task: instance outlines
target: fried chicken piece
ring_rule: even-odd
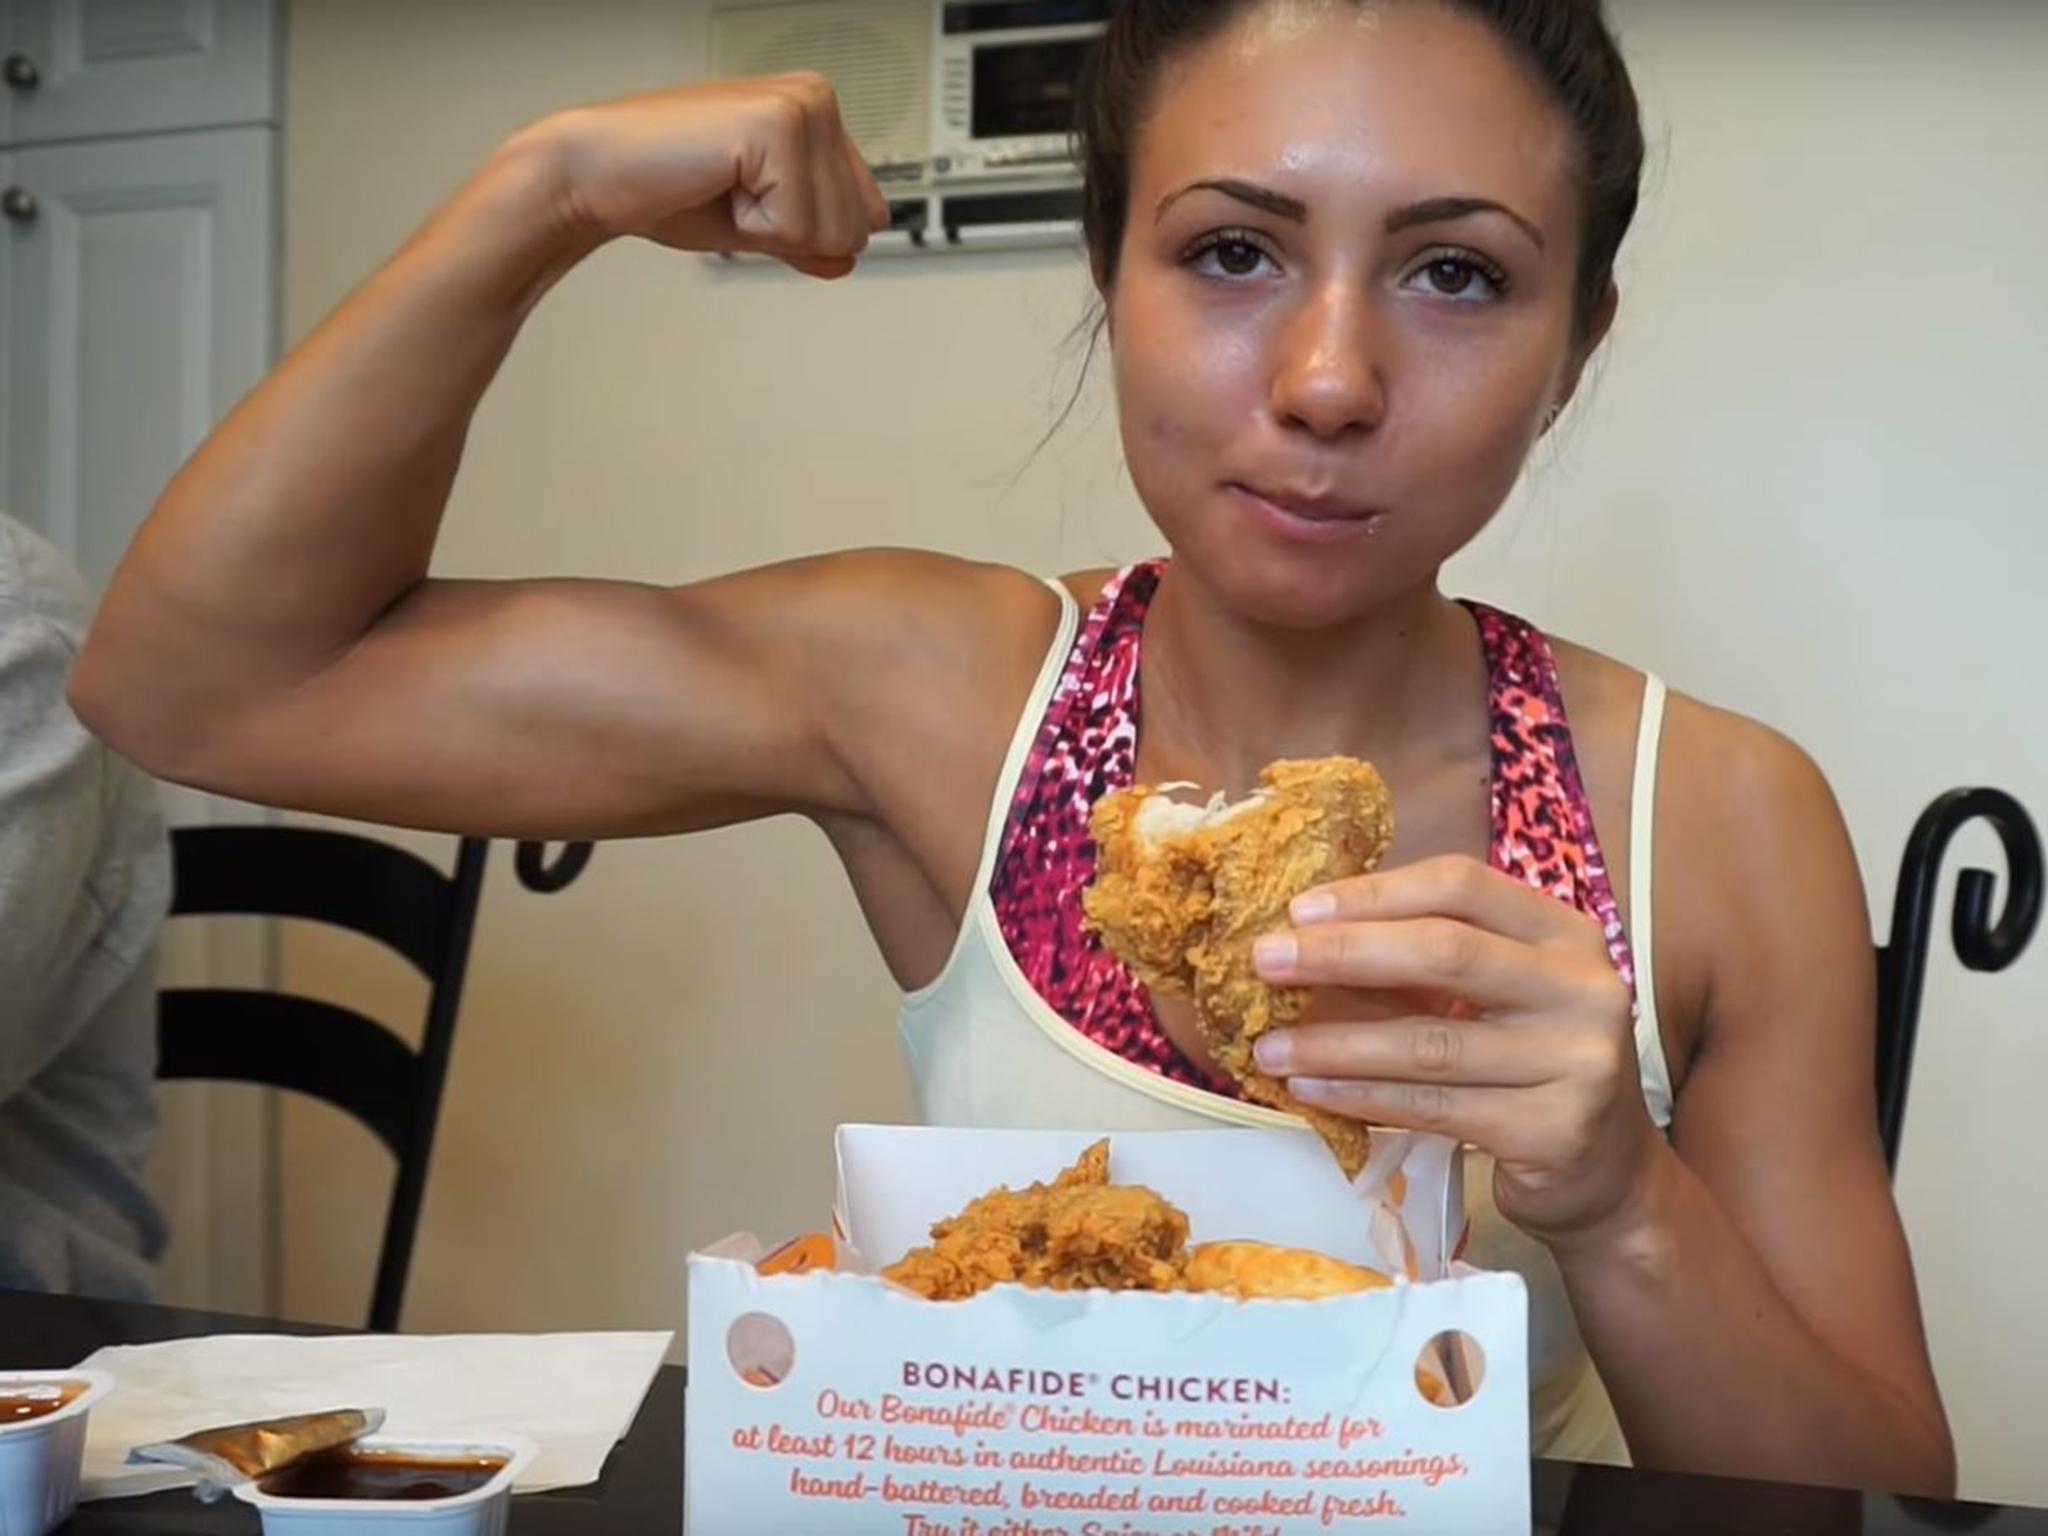
[[[1392,1287],[1393,1281],[1380,1271],[1349,1263],[1315,1251],[1248,1241],[1221,1241],[1199,1245],[1191,1251],[1183,1276],[1184,1287],[1189,1291],[1226,1293],[1240,1299],[1263,1298],[1312,1299]]]
[[[1152,988],[1192,998],[1202,1036],[1214,1061],[1256,1102],[1301,1115],[1321,1134],[1349,1178],[1355,1176],[1368,1159],[1369,1135],[1364,1124],[1302,1105],[1279,1082],[1258,1070],[1251,1051],[1258,1034],[1298,1020],[1308,1000],[1308,989],[1269,985],[1256,975],[1251,954],[1257,938],[1288,927],[1288,902],[1315,886],[1375,869],[1393,835],[1388,789],[1372,765],[1350,758],[1277,761],[1262,771],[1259,790],[1242,802],[1225,804],[1220,794],[1205,807],[1178,803],[1166,793],[1142,785],[1108,795],[1094,807],[1090,826],[1099,852],[1096,879],[1082,895],[1089,925]]]
[[[884,1277],[933,1300],[961,1300],[1005,1281],[1048,1289],[1167,1290],[1177,1288],[1186,1255],[1188,1220],[1180,1210],[1146,1187],[1108,1184],[1108,1140],[1094,1143],[1077,1162],[1049,1184],[1037,1183],[1019,1192],[1001,1186],[931,1228],[932,1245],[914,1250],[883,1272]]]

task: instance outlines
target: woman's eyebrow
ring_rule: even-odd
[[[1479,213],[1499,213],[1524,230],[1540,252],[1546,246],[1543,234],[1533,222],[1505,205],[1490,199],[1466,196],[1447,196],[1422,200],[1391,211],[1387,216],[1384,227],[1387,233],[1392,234],[1422,225],[1459,220]]]
[[[1198,190],[1209,190],[1218,192],[1280,217],[1298,223],[1307,223],[1308,207],[1302,200],[1256,184],[1232,178],[1197,181],[1168,194],[1160,203],[1155,213],[1155,223],[1179,197]]]
[[[1450,222],[1486,212],[1505,216],[1523,230],[1540,251],[1547,244],[1538,225],[1499,201],[1474,196],[1444,196],[1426,199],[1397,208],[1387,215],[1384,226],[1389,235],[1427,224]],[[1177,199],[1197,190],[1215,191],[1289,221],[1307,224],[1310,210],[1303,200],[1258,184],[1235,178],[1201,179],[1169,193],[1157,206],[1155,223]]]

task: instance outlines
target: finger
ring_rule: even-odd
[[[816,183],[808,164],[808,119],[800,100],[788,95],[777,98],[774,128],[760,137],[753,162],[742,166],[739,181],[730,196],[732,219],[742,248],[782,256],[813,251],[817,233]]]
[[[1316,1024],[1265,1033],[1256,1041],[1255,1056],[1260,1069],[1270,1076],[1441,1083],[1472,1086],[1525,1087],[1549,1082],[1556,1074],[1552,1063],[1544,1058],[1543,1042],[1525,1028],[1488,1022],[1456,1022],[1440,1018],[1418,1017],[1381,1022]]]
[[[856,257],[864,251],[869,241],[869,231],[866,210],[856,190],[837,169],[836,160],[823,194],[831,210],[827,220],[828,232],[820,247],[831,255]]]
[[[1387,921],[1427,917],[1450,917],[1528,944],[1582,944],[1597,925],[1583,913],[1512,876],[1465,856],[1444,856],[1343,881],[1305,892],[1290,905],[1290,916],[1299,925],[1351,921]]]
[[[781,258],[786,265],[803,274],[820,279],[831,280],[845,277],[854,270],[856,263],[853,257],[801,256],[786,256]]]
[[[870,233],[879,233],[888,230],[893,222],[893,216],[888,203],[866,162],[858,145],[848,133],[842,140]]]
[[[1372,990],[1325,986],[1311,989],[1296,1024],[1347,1024],[1389,1022],[1411,1017],[1472,1018],[1476,1011],[1446,995],[1421,988],[1397,988]]]
[[[1492,1011],[1535,1011],[1574,1002],[1581,987],[1580,966],[1569,957],[1452,918],[1429,917],[1395,921],[1344,922],[1312,926],[1264,936],[1253,951],[1258,975],[1267,982],[1366,989],[1413,988],[1446,993]]]
[[[1496,1150],[1506,1144],[1512,1125],[1512,1106],[1519,1089],[1362,1080],[1339,1080],[1298,1077],[1287,1080],[1288,1089],[1302,1104],[1376,1126],[1445,1135],[1479,1147]]]
[[[658,221],[645,231],[647,238],[678,249],[727,252],[753,249],[755,241],[736,226],[732,198],[726,198],[698,208],[687,209]]]
[[[825,257],[842,257],[847,253],[834,244],[837,208],[825,167],[825,156],[832,144],[829,135],[830,106],[821,82],[805,79],[799,88],[802,133],[799,148],[802,159],[796,170],[808,197],[812,216],[805,240],[791,254],[809,262]]]
[[[866,212],[847,176],[845,149],[847,138],[835,96],[828,92],[820,95],[813,103],[807,117],[808,137],[806,171],[815,188],[819,219],[814,251],[821,256],[842,257],[857,255],[867,242]]]

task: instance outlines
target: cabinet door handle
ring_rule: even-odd
[[[21,91],[33,90],[40,84],[41,78],[39,69],[34,59],[22,53],[11,53],[0,64],[0,77],[8,87]]]
[[[39,210],[37,201],[33,194],[24,187],[13,186],[0,193],[0,214],[10,221],[18,223],[28,223],[36,218]]]

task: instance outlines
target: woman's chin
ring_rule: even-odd
[[[1245,623],[1264,628],[1309,632],[1340,628],[1364,618],[1416,584],[1420,577],[1401,579],[1376,550],[1273,551],[1247,549],[1241,545],[1213,550],[1176,546],[1175,564],[1186,568],[1225,610]]]

